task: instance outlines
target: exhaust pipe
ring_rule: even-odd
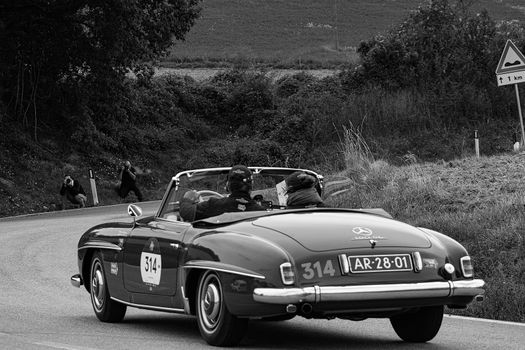
[[[291,314],[295,314],[297,312],[297,308],[296,305],[290,304],[286,306],[286,312]]]
[[[303,303],[301,307],[301,312],[305,315],[307,315],[311,313],[313,309],[312,305],[308,303]]]

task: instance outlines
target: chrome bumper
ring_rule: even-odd
[[[273,304],[291,304],[307,302],[311,303],[328,302],[380,300],[395,299],[414,299],[437,298],[460,296],[469,296],[474,297],[485,294],[484,288],[485,282],[479,278],[473,280],[451,281],[396,284],[390,284],[355,286],[317,286],[301,288],[258,288],[254,289],[253,296],[254,300],[259,302]]]
[[[72,285],[78,288],[83,285],[82,279],[80,275],[81,274],[77,274],[72,276],[71,277],[70,281]]]

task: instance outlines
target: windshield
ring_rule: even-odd
[[[229,195],[227,191],[227,179],[230,168],[216,168],[214,169],[205,169],[182,172],[177,175],[173,180],[161,206],[161,209],[157,215],[161,218],[171,220],[181,220],[179,213],[179,204],[181,199],[188,190],[197,190],[201,195],[202,200],[207,200],[211,197],[225,197]],[[251,197],[268,210],[276,210],[285,208],[287,200],[285,178],[297,170],[304,171],[316,177],[318,181],[316,188],[321,195],[323,185],[321,176],[312,171],[302,169],[284,168],[260,168],[250,167],[253,174],[252,190]],[[235,213],[230,213],[231,220],[235,220]]]

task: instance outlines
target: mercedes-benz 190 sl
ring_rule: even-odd
[[[90,295],[95,314],[102,322],[117,322],[123,320],[127,306],[153,310],[195,315],[201,335],[212,346],[230,346],[238,344],[245,333],[248,322],[254,319],[283,320],[295,317],[330,319],[337,318],[358,321],[370,318],[388,318],[399,337],[408,342],[425,342],[434,338],[441,326],[445,306],[452,308],[464,308],[474,300],[483,300],[484,280],[474,278],[472,260],[465,248],[452,238],[432,230],[414,226],[395,220],[382,209],[307,208],[303,209],[286,209],[285,178],[299,169],[267,167],[249,167],[253,173],[252,195],[262,199],[264,210],[245,212],[231,212],[192,222],[183,221],[179,212],[181,200],[188,190],[198,190],[203,200],[229,195],[224,191],[230,167],[181,171],[171,179],[157,212],[153,216],[142,217],[141,208],[134,204],[128,205],[129,221],[103,224],[91,228],[81,236],[78,245],[78,273],[71,277],[71,283],[78,287],[83,285]],[[317,179],[316,190],[323,194],[323,177],[315,172],[301,169]]]

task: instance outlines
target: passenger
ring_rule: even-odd
[[[314,176],[308,174],[302,171],[296,171],[288,176],[285,180],[287,187],[287,208],[294,209],[301,208],[324,207],[325,205],[318,192],[315,187],[317,180]]]
[[[198,220],[222,214],[226,212],[242,212],[247,211],[266,210],[251,198],[252,182],[252,172],[246,166],[240,165],[235,165],[229,171],[227,183],[227,188],[230,193],[229,197],[219,198],[210,197],[209,200],[201,202],[197,191],[191,190],[185,193],[180,204],[180,215],[186,221],[191,221]]]

